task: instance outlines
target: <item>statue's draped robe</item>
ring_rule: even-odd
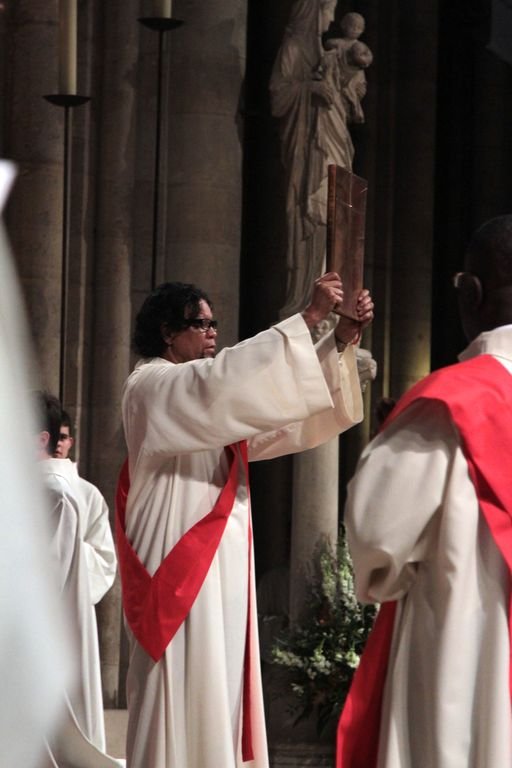
[[[354,149],[348,126],[348,104],[345,93],[345,86],[349,79],[341,57],[334,51],[324,52],[322,63],[326,81],[332,86],[333,101],[330,107],[321,104],[316,106],[314,112],[314,131],[308,159],[308,179],[307,212],[308,220],[319,226],[325,226],[327,222],[328,167],[331,163],[351,171],[354,154]]]
[[[282,311],[284,317],[296,312],[304,305],[314,280],[321,274],[325,252],[326,230],[311,212],[310,197],[319,189],[321,170],[326,158],[324,150],[318,142],[317,129],[317,117],[320,101],[312,99],[311,82],[321,61],[323,51],[319,29],[319,3],[308,0],[299,0],[293,5],[291,17],[274,65],[270,83],[272,114],[279,119],[281,138],[281,155],[286,174],[287,256],[288,278],[286,306]]]

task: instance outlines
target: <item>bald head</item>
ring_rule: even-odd
[[[466,251],[465,264],[465,272],[460,275],[458,286],[459,307],[464,330],[470,341],[482,332],[512,323],[512,215],[504,215],[492,219],[483,224],[474,234]]]
[[[483,224],[474,234],[467,249],[465,262],[467,270],[479,276],[485,287],[490,288],[495,286],[512,285],[512,215],[504,215],[492,219]]]

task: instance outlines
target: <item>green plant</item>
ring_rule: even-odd
[[[339,716],[354,673],[376,613],[375,606],[358,604],[355,595],[352,565],[343,529],[335,553],[326,549],[319,554],[314,565],[315,574],[309,581],[309,595],[305,620],[284,630],[278,638],[272,650],[273,662],[291,671],[291,688],[297,699],[298,721],[316,712],[319,731]]]

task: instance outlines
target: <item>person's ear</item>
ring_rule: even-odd
[[[73,436],[72,438],[71,436],[69,437],[70,449],[73,447],[75,441]]]
[[[457,288],[458,296],[464,307],[474,310],[479,308],[481,306],[483,299],[483,291],[480,279],[475,275],[469,272],[463,272],[458,275]]]
[[[160,330],[161,336],[164,342],[167,346],[171,346],[174,339],[176,335],[176,332],[171,331],[166,324],[161,324]]]
[[[38,438],[39,446],[40,450],[44,452],[48,452],[48,447],[50,439],[50,435],[48,431],[40,431]]]

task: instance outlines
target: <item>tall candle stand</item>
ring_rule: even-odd
[[[67,342],[68,277],[69,271],[69,246],[70,242],[71,158],[72,140],[71,127],[71,109],[89,102],[90,97],[73,94],[55,94],[43,96],[47,101],[64,109],[64,145],[63,168],[63,203],[61,292],[60,343],[59,370],[59,399],[63,404],[65,391],[65,366]]]
[[[152,250],[151,271],[151,289],[153,290],[156,286],[158,255],[159,196],[160,172],[160,154],[162,119],[162,96],[163,74],[163,55],[164,33],[178,28],[185,23],[181,20],[165,16],[161,17],[143,17],[138,19],[139,23],[158,34],[157,81],[156,120],[153,200]]]

